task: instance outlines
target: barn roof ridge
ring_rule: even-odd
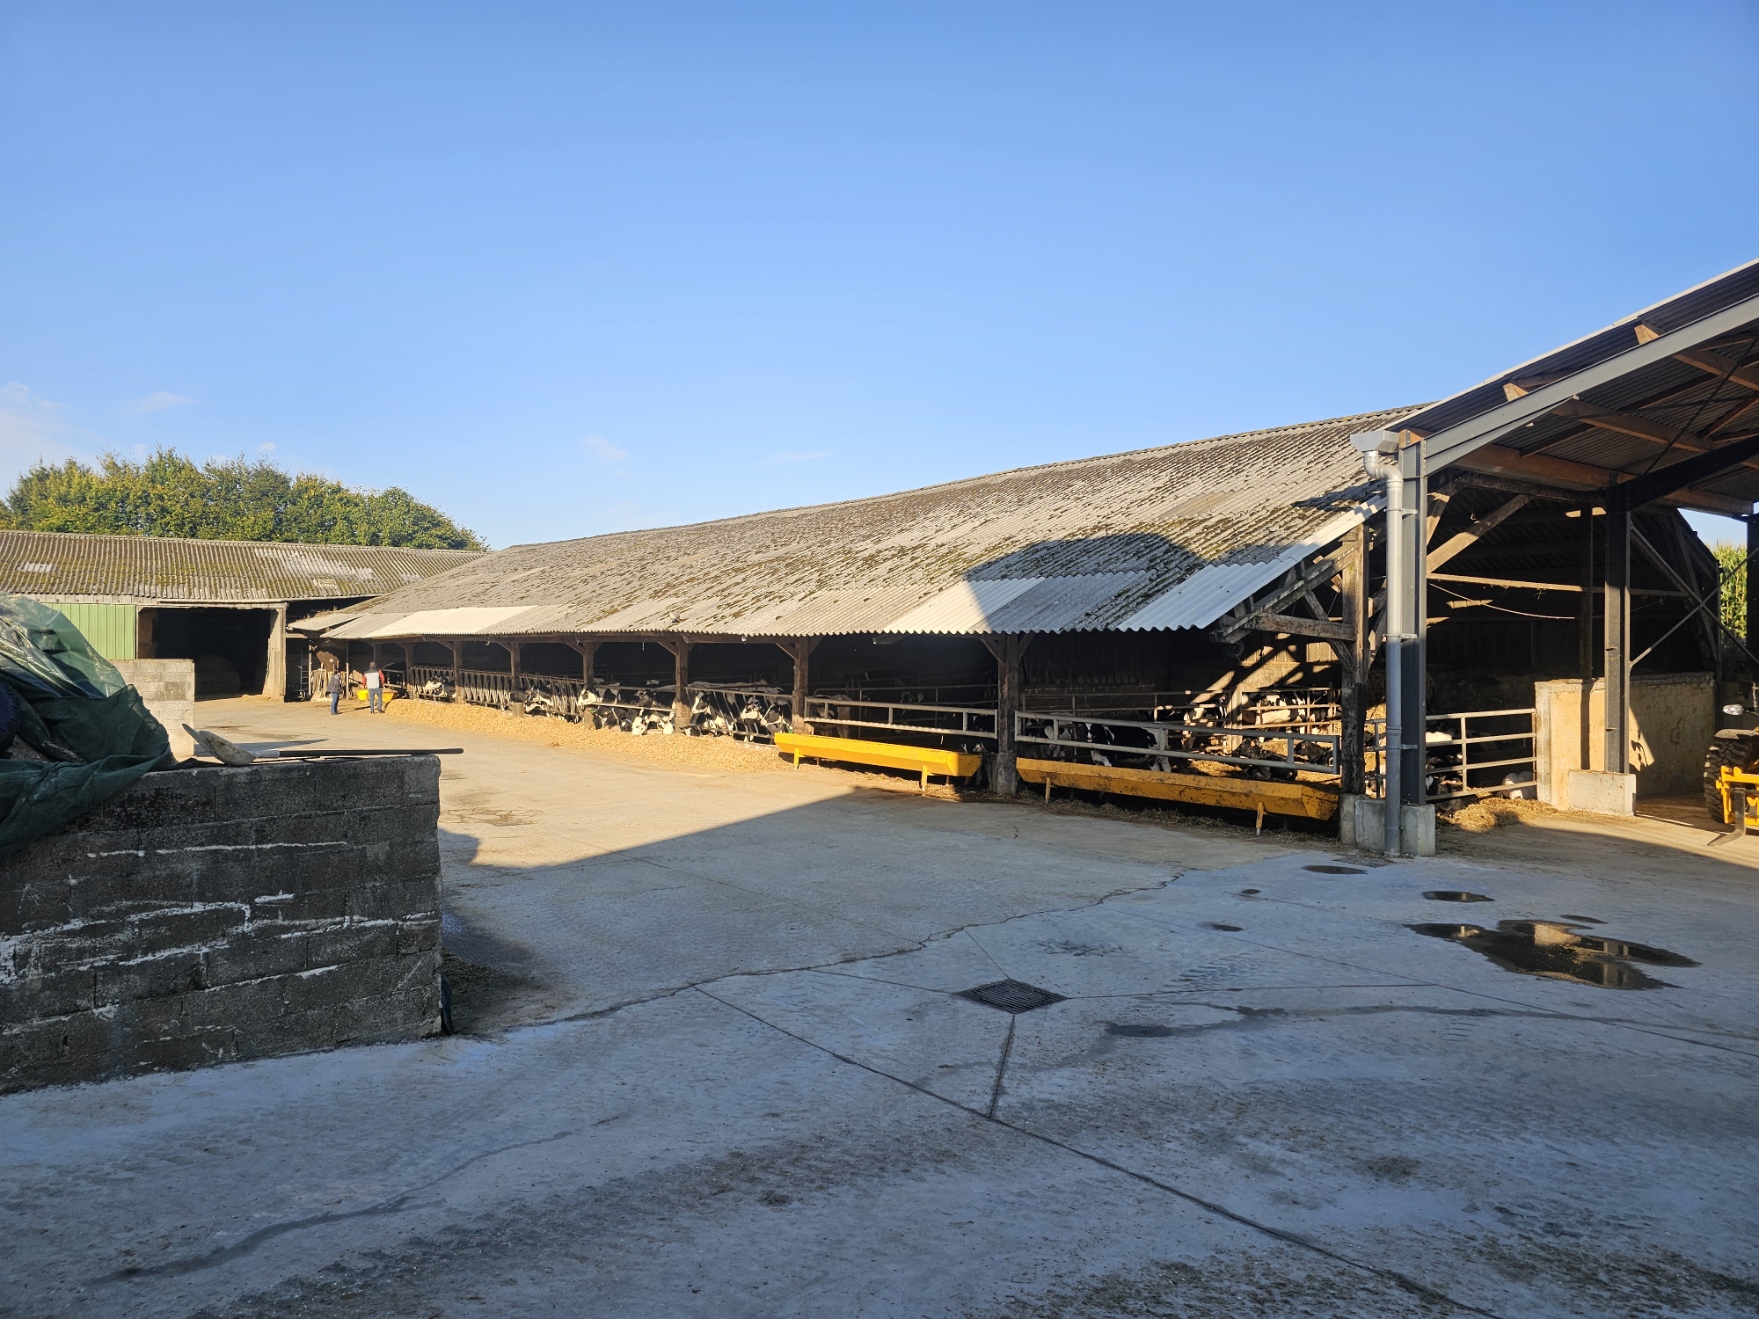
[[[347,616],[308,621],[337,639],[424,636],[650,635],[658,633],[765,637],[862,633],[1047,632],[1201,627],[1362,520],[1376,497],[1347,438],[1355,430],[1393,425],[1414,409],[1395,408],[1026,467],[878,496],[711,521],[509,547],[363,605]]]
[[[0,590],[51,600],[92,599],[224,604],[360,598],[388,593],[482,557],[479,551],[277,541],[250,541],[8,529],[0,531]]]
[[[636,537],[686,529],[719,527],[734,523],[805,515],[862,505],[871,505],[1016,478],[1027,474],[1140,459],[1213,445],[1242,443],[1265,437],[1291,437],[1297,432],[1360,422],[1384,423],[1416,414],[1431,403],[1420,403],[1401,407],[1377,409],[1334,417],[1177,441],[1107,454],[1096,454],[1004,469],[905,489],[813,504],[788,506],[696,521],[596,533],[550,541],[518,542],[487,553],[495,555],[516,551]]]

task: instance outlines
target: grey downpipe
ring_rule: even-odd
[[[1383,612],[1386,709],[1382,758],[1384,851],[1389,857],[1402,854],[1402,761],[1403,645],[1409,635],[1406,605],[1409,570],[1407,511],[1404,507],[1404,485],[1398,461],[1398,435],[1394,431],[1377,431],[1354,434],[1350,440],[1360,454],[1368,475],[1384,479],[1386,516],[1386,600]]]

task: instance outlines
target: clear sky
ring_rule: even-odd
[[[372,488],[401,483],[500,546],[876,493],[1018,466],[1427,400],[1444,395],[1759,254],[1759,175],[1750,138],[1759,96],[1759,7],[1747,0],[1356,4],[887,3],[883,4],[97,4],[12,1],[0,11],[0,142],[7,185],[0,213],[0,481],[36,459],[170,444],[195,456],[254,454]]]

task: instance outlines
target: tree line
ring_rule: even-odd
[[[94,467],[72,459],[57,466],[40,461],[16,481],[0,509],[0,521],[6,529],[258,541],[397,546],[418,548],[487,549],[481,538],[402,489],[360,490],[312,473],[289,474],[262,460],[214,459],[200,465],[174,450],[161,449],[140,462],[105,453]]]

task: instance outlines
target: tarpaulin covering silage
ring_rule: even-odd
[[[17,740],[51,756],[52,760],[0,759],[0,856],[8,855],[33,839],[81,815],[154,768],[172,763],[167,733],[120,674],[61,613],[28,597],[0,593],[0,752]]]

